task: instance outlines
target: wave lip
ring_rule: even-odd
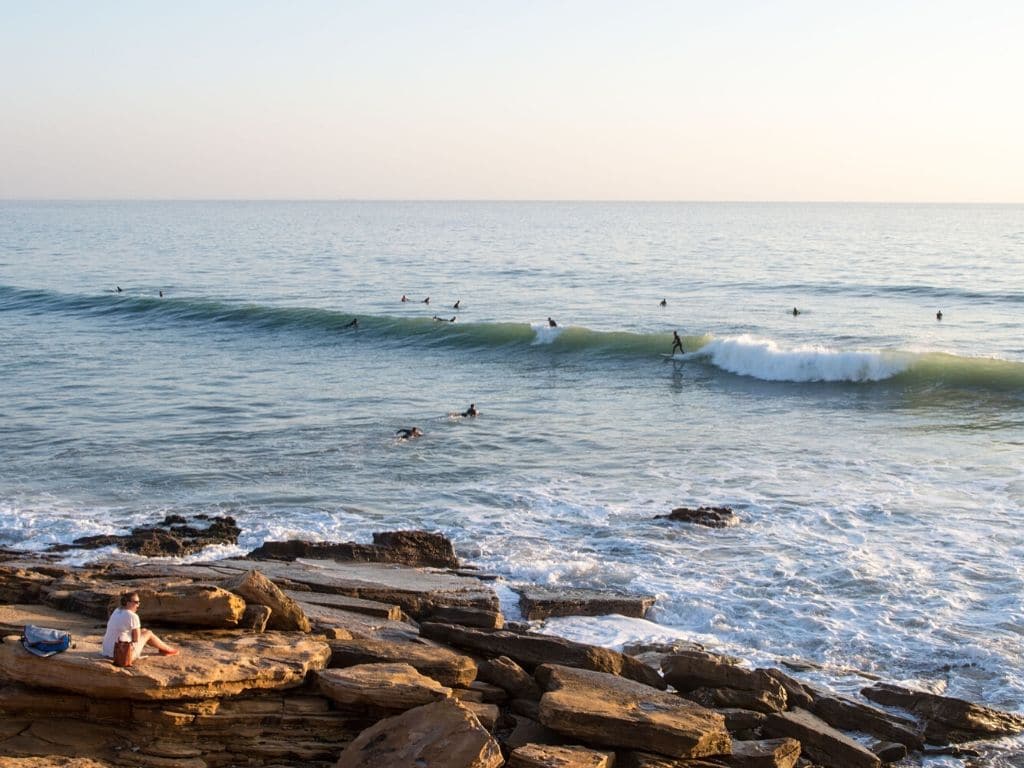
[[[782,348],[774,341],[746,335],[711,340],[694,354],[707,359],[718,368],[734,374],[749,376],[767,381],[804,382],[870,382],[886,380],[905,372],[912,366],[915,357],[911,353],[894,351],[841,351],[822,346],[806,345],[788,349]]]

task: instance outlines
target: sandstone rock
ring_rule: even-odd
[[[813,713],[837,729],[859,731],[889,741],[900,743],[910,749],[921,750],[924,745],[923,737],[918,733],[917,724],[909,719],[897,717],[877,708],[856,701],[847,697],[836,695],[818,697],[814,702]]]
[[[520,598],[519,604],[523,616],[530,621],[560,616],[598,616],[617,614],[629,617],[643,618],[654,603],[655,597],[647,595],[631,595],[619,593],[567,588],[559,589],[537,586],[528,586],[519,590]]]
[[[311,628],[309,621],[296,601],[289,597],[269,579],[257,570],[253,569],[224,585],[227,590],[241,596],[246,602],[269,607],[272,611],[267,626],[273,630],[310,632]]]
[[[1024,715],[1005,712],[952,697],[946,697],[885,683],[877,683],[872,686],[862,689],[861,693],[869,699],[883,705],[899,707],[916,713],[928,721],[927,736],[944,736],[953,741],[964,741],[981,736],[999,736],[1024,732]]]
[[[500,608],[496,594],[492,588],[478,580],[402,566],[377,563],[297,560],[289,563],[270,561],[260,562],[259,569],[278,585],[290,581],[316,592],[331,593],[398,605],[411,616],[418,619],[429,615],[440,606],[461,606],[496,611]],[[217,569],[244,571],[253,568],[252,560],[226,560],[217,562]]]
[[[737,708],[767,713],[786,710],[787,703],[782,687],[756,690],[748,690],[726,687],[719,688],[699,688],[681,695],[704,706],[717,709],[726,708]]]
[[[612,768],[615,758],[614,753],[593,750],[578,746],[555,746],[535,744],[529,744],[513,750],[506,768]]]
[[[668,516],[655,516],[655,519],[664,519],[701,525],[708,527],[719,528],[731,527],[739,524],[739,519],[730,507],[714,507],[703,506],[696,508],[689,508],[683,507],[675,508]]]
[[[502,704],[506,702],[509,697],[508,692],[503,688],[477,679],[470,683],[469,690],[480,695],[480,701],[484,703]],[[477,677],[479,678],[479,668]]]
[[[750,733],[762,727],[768,718],[765,713],[739,708],[722,708],[717,710],[725,719],[727,730],[733,735]]]
[[[566,741],[564,737],[531,718],[520,715],[512,715],[515,724],[502,742],[510,751],[530,743],[538,744],[561,745]]]
[[[421,673],[448,687],[465,687],[475,679],[477,670],[476,663],[469,657],[438,646],[419,643],[397,642],[365,638],[348,640],[330,640],[331,657],[329,666],[333,668],[379,663],[407,663]]]
[[[180,640],[181,654],[174,656],[146,655],[129,668],[117,668],[101,655],[101,635],[76,637],[74,648],[45,660],[28,653],[14,635],[5,637],[0,645],[0,678],[33,686],[89,695],[94,698],[127,700],[220,698],[251,690],[288,688],[302,684],[308,671],[323,669],[330,655],[330,647],[322,641],[278,633],[205,637],[194,634]],[[179,638],[167,637],[170,642],[179,643]]]
[[[641,751],[623,751],[618,753],[618,758],[614,768],[721,768],[720,764],[703,759],[686,759],[680,760],[650,753]]]
[[[512,697],[539,700],[541,692],[534,679],[513,660],[504,655],[495,658],[486,660],[479,664],[477,679],[497,686],[508,692]]]
[[[661,689],[665,688],[665,683],[657,671],[634,659],[612,650],[570,641],[562,638],[544,635],[503,631],[485,631],[434,623],[424,623],[420,629],[422,635],[446,644],[468,649],[489,656],[507,656],[529,670],[540,664],[549,663],[582,668],[618,675]]]
[[[285,594],[303,607],[310,605],[329,607],[394,621],[401,621],[403,617],[401,606],[390,604],[343,595],[310,591],[283,590]]]
[[[554,730],[587,743],[620,748],[642,749],[674,757],[697,757],[730,753],[731,741],[722,716],[668,693],[610,674],[545,663],[537,671],[537,677],[546,691],[540,702],[540,722]]]
[[[779,704],[779,710],[786,706],[786,692],[780,683],[764,669],[749,670],[733,663],[724,657],[704,652],[691,651],[674,654],[665,658],[662,665],[666,681],[680,691],[689,691],[699,688],[731,688],[744,691],[764,692],[766,701]],[[752,709],[748,702],[741,703],[737,701],[724,706],[741,706]]]
[[[788,706],[811,710],[816,696],[815,691],[810,687],[782,671],[776,668],[770,668],[765,670],[767,674],[778,682],[785,689]]]
[[[110,764],[89,758],[62,756],[58,754],[45,757],[5,757],[0,760],[0,764],[5,768],[110,768]]]
[[[449,699],[413,709],[395,717],[384,719],[362,732],[342,753],[335,768],[441,768],[499,768],[504,762],[498,744],[480,724],[476,717],[462,706]]]
[[[265,605],[247,604],[245,611],[239,623],[239,627],[261,633],[265,631],[272,612],[271,608]]]
[[[458,606],[438,606],[432,610],[430,614],[425,619],[440,623],[457,624],[486,629],[502,629],[505,623],[504,617],[500,611]]]
[[[460,704],[475,715],[482,726],[489,731],[493,731],[500,716],[500,710],[498,706],[494,704],[480,702],[460,701]]]
[[[282,542],[267,542],[246,556],[252,559],[296,560],[300,558],[363,562],[390,563],[416,567],[458,568],[458,561],[451,543],[445,536],[420,531],[375,532],[373,545],[332,542],[312,542],[297,540]]]
[[[799,759],[801,751],[801,743],[791,738],[751,741],[732,741],[732,754],[727,758],[712,758],[711,761],[730,768],[793,768]]]
[[[4,565],[0,567],[0,603],[18,604],[39,602],[43,588],[52,582],[53,578],[25,568]]]
[[[435,680],[419,673],[411,665],[400,663],[386,664],[363,664],[341,669],[329,669],[318,672],[318,688],[334,702],[345,706],[371,707],[379,709],[403,711],[444,699],[452,696],[452,689],[441,685]]]
[[[72,641],[76,642],[79,637],[104,633],[106,622],[69,612],[61,611],[44,605],[31,604],[27,605],[0,605],[0,636],[22,633],[25,625],[32,625],[62,629],[72,634]]]
[[[890,742],[879,742],[872,746],[872,750],[879,758],[883,764],[886,764],[900,761],[907,757],[908,753],[908,747],[902,743]]]
[[[880,762],[877,756],[860,744],[807,711],[798,708],[791,711],[769,715],[763,730],[769,735],[780,737],[786,736],[797,739],[801,744],[805,753],[828,768],[879,768]]]

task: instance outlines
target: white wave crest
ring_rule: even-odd
[[[790,349],[781,348],[775,341],[747,335],[713,340],[698,350],[696,355],[707,358],[717,367],[729,372],[769,381],[814,382],[855,382],[878,381],[890,378],[908,369],[913,361],[913,355],[905,352],[865,351],[842,351],[820,346],[801,346]]]
[[[535,322],[531,323],[531,329],[535,332],[535,337],[532,343],[534,345],[543,345],[550,344],[555,341],[562,332],[563,328],[550,326],[548,322]]]

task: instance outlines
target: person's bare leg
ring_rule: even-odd
[[[164,655],[176,655],[179,651],[161,640],[152,630],[147,629],[142,631],[142,636],[145,640],[147,645],[151,645]]]

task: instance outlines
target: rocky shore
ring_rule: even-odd
[[[375,768],[772,768],[873,768],[887,763],[918,764],[928,754],[983,755],[987,741],[1024,731],[1024,716],[878,681],[855,699],[817,688],[777,668],[759,668],[691,644],[629,648],[623,653],[530,631],[529,625],[507,624],[489,579],[461,566],[449,541],[434,534],[407,531],[376,534],[373,544],[269,542],[248,557],[192,564],[101,559],[86,567],[64,566],[52,555],[0,552],[0,766],[219,768],[229,766]],[[178,656],[147,655],[130,668],[116,668],[99,651],[107,615],[122,592],[140,593],[142,622],[182,649]],[[654,597],[529,588],[521,590],[522,615],[531,620],[560,615],[645,614]],[[158,553],[160,541],[180,553],[203,533],[174,519],[165,526],[135,530],[121,543],[136,552]],[[18,639],[26,623],[71,631],[73,648],[46,659],[29,654]],[[233,522],[212,521],[208,529],[214,537],[230,535]]]

